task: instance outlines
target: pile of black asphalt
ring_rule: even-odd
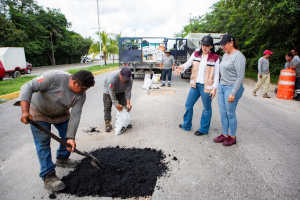
[[[165,160],[166,157],[161,149],[159,150],[147,148],[143,149],[137,148],[127,148],[116,146],[118,147],[109,147],[96,150],[90,153],[94,156],[101,162],[101,166],[100,170],[93,166],[88,158],[85,158],[80,161],[76,168],[67,175],[62,178],[62,180],[67,187],[61,192],[81,197],[84,196],[90,196],[123,198],[142,197],[148,197],[153,194],[158,177],[166,176],[169,169],[168,164]]]

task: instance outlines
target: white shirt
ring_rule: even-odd
[[[197,78],[196,82],[199,83],[204,84],[205,82],[205,77],[207,62],[207,56],[209,55],[203,56],[202,54],[202,59],[200,63],[198,71]],[[213,88],[217,89],[219,84],[219,61],[220,63],[219,57],[218,59],[215,63],[214,74],[214,79]],[[194,54],[194,52],[187,62],[182,65],[181,65],[184,69],[180,72],[182,73],[191,66],[192,66],[193,60],[199,60],[199,58],[195,57]],[[196,49],[195,52],[200,50],[198,49]]]

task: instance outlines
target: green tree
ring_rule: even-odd
[[[105,65],[105,66],[107,65],[106,61],[108,56],[108,54],[116,54],[118,51],[118,47],[116,43],[112,37],[112,34],[108,33],[107,33],[104,31],[103,30],[100,34],[101,42],[101,50],[103,54]],[[94,42],[90,47],[90,49],[88,53],[90,54],[94,53],[94,56],[100,53],[100,46],[99,42]],[[99,35],[99,32],[95,33]]]

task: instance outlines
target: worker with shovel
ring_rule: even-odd
[[[47,72],[41,76],[34,79],[22,86],[19,98],[15,105],[21,105],[22,112],[21,121],[26,124],[30,121],[34,121],[39,125],[50,131],[51,129],[51,124],[55,126],[59,133],[60,138],[68,143],[71,148],[68,148],[61,144],[57,150],[56,159],[57,159],[55,165],[52,161],[50,145],[51,138],[38,128],[31,124],[31,128],[41,169],[40,170],[40,176],[44,181],[44,186],[52,191],[59,191],[64,189],[65,185],[57,176],[55,172],[55,166],[72,168],[76,166],[76,162],[70,160],[69,155],[76,149],[75,136],[80,120],[83,105],[86,99],[86,90],[95,85],[94,77],[90,71],[82,70],[72,75],[62,71],[55,70]],[[72,108],[71,112],[68,110]]]

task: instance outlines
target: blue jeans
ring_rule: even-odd
[[[162,84],[165,84],[166,78],[167,75],[168,77],[168,82],[169,86],[171,83],[172,69],[162,69]]]
[[[40,165],[40,177],[44,180],[45,175],[54,170],[56,166],[52,161],[50,143],[51,138],[47,135],[32,125],[30,125],[31,127],[32,132],[35,144],[38,157]],[[65,122],[53,124],[59,132],[59,137],[65,141],[66,141],[66,136],[68,125],[69,120],[66,120]],[[59,148],[57,149],[57,153],[56,158],[67,158],[72,154],[68,151],[64,145],[60,144]],[[46,122],[40,121],[35,122],[37,123],[44,127],[50,131],[51,131],[51,124]]]
[[[228,101],[229,96],[234,86],[235,85],[223,85],[219,84],[218,97],[218,101],[221,118],[221,121],[223,129],[223,135],[228,135],[228,131],[230,128],[230,133],[231,137],[236,135],[237,124],[236,113],[235,115],[237,105],[239,100],[242,96],[244,89],[243,85],[242,84],[235,97],[235,98],[234,102],[230,103]]]
[[[192,124],[193,111],[193,107],[196,102],[199,98],[201,95],[201,98],[203,106],[202,114],[200,122],[200,126],[199,130],[201,133],[208,134],[209,129],[212,115],[212,111],[211,104],[212,100],[210,96],[210,93],[205,93],[204,90],[204,84],[196,83],[196,88],[192,87],[190,89],[185,105],[186,111],[183,118],[184,121],[182,125],[181,125],[183,129],[188,131],[191,130]]]

